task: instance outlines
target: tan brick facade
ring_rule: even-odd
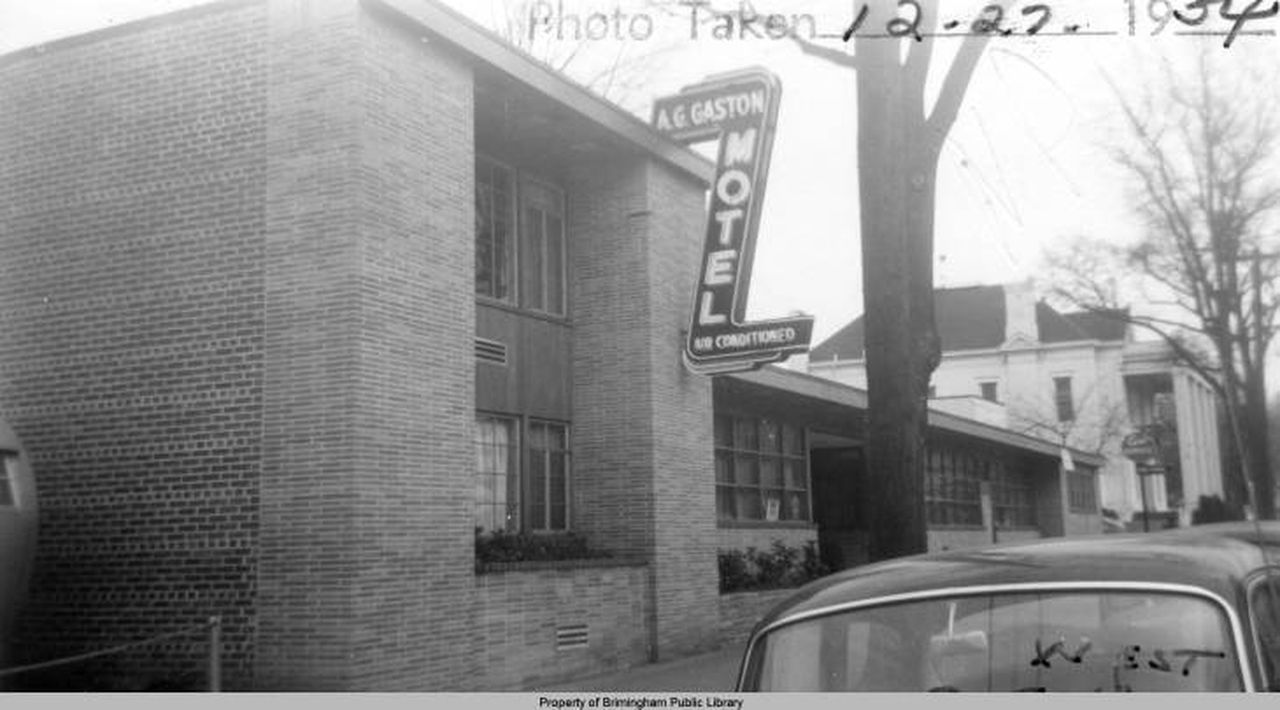
[[[474,293],[474,59],[357,1],[233,0],[0,57],[0,144],[8,160],[0,175],[5,254],[0,295],[0,407],[27,444],[37,476],[43,515],[36,579],[21,631],[26,662],[81,652],[224,616],[226,688],[309,690],[471,690],[508,688],[717,645],[710,384],[682,369],[679,353],[702,220],[702,184],[656,160],[629,154],[610,168],[581,164],[570,191],[573,321],[574,524],[626,564],[597,571],[475,573],[473,545],[476,299]],[[200,676],[205,641],[199,635],[84,667],[83,677]],[[548,595],[565,603],[564,614],[594,620],[590,653],[556,655],[558,619],[526,612]]]
[[[680,359],[705,228],[703,162],[618,111],[516,55],[483,44],[463,50],[466,27],[426,0],[229,0],[0,57],[0,411],[25,443],[37,480],[42,523],[31,600],[19,632],[20,662],[80,653],[224,617],[225,688],[262,690],[445,691],[516,689],[713,648],[740,634],[775,594],[720,597],[716,549],[815,540],[821,522],[747,520],[737,527],[718,528],[713,408],[723,403],[858,442],[862,406],[846,392],[815,393],[801,375],[774,386],[690,374]],[[569,527],[614,561],[476,572],[476,415],[488,406],[513,419],[556,419],[571,435]],[[567,311],[533,313],[514,299],[476,299],[476,152],[487,152],[540,179],[545,176],[566,194]],[[105,675],[145,686],[151,676],[203,682],[204,638],[198,634],[81,667],[71,688]],[[512,335],[510,364],[477,363],[475,341],[483,328]],[[455,37],[440,36],[431,23],[451,22]],[[1044,505],[1061,507],[1061,492],[1045,491]],[[476,102],[502,108],[479,117]]]
[[[158,23],[0,58],[0,230],[5,256],[0,262],[0,402],[30,452],[42,506],[36,578],[18,649],[41,660],[201,622],[212,612],[225,615],[227,676],[241,679],[250,673],[256,618],[264,376],[264,191],[266,183],[266,13],[261,3],[232,3],[184,15],[182,21]],[[182,671],[201,653],[199,637],[139,652],[151,668]]]

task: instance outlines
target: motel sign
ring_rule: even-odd
[[[655,101],[652,125],[675,140],[688,144],[715,139],[719,145],[716,172],[712,188],[702,256],[684,355],[687,368],[700,374],[717,374],[755,369],[808,350],[812,335],[813,317],[800,317],[746,322],[745,315],[756,239],[774,135],[781,88],[777,77],[765,70],[753,69],[717,77],[682,90],[679,94]]]

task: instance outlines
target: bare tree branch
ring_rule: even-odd
[[[1149,301],[1176,305],[1181,315],[1128,312],[1126,321],[1164,340],[1176,355],[1211,383],[1225,407],[1246,479],[1259,496],[1255,501],[1260,517],[1274,516],[1270,467],[1266,455],[1265,354],[1277,330],[1280,296],[1273,285],[1274,267],[1264,280],[1257,254],[1266,229],[1280,210],[1280,183],[1274,155],[1278,139],[1274,81],[1240,90],[1223,84],[1207,53],[1200,55],[1189,82],[1166,64],[1160,102],[1149,92],[1141,105],[1120,91],[1108,76],[1130,142],[1112,149],[1112,158],[1133,178],[1136,213],[1145,219],[1147,229],[1127,250],[1115,249],[1103,253],[1109,259],[1125,253],[1113,266],[1127,269],[1140,290],[1151,285],[1159,294]],[[1079,244],[1050,257],[1054,270],[1063,275],[1058,295],[1089,311],[1116,305],[1098,297],[1106,292],[1098,282],[1100,271],[1081,257]],[[1209,357],[1197,343],[1210,344],[1213,354]]]

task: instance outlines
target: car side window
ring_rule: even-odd
[[[1267,685],[1270,690],[1280,691],[1280,570],[1271,570],[1266,576],[1260,579],[1252,586],[1250,596],[1250,610],[1252,622],[1257,638]]]

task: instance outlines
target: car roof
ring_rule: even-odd
[[[855,568],[815,581],[772,609],[756,628],[761,629],[784,618],[846,604],[888,596],[948,588],[1029,583],[1108,582],[1180,584],[1202,588],[1233,602],[1247,574],[1268,563],[1280,563],[1280,521],[1223,523],[1149,533],[1095,535],[1045,539],[905,557]]]

